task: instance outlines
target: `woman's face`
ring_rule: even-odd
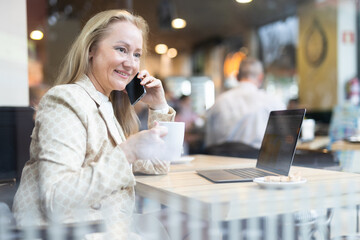
[[[142,52],[142,48],[143,40],[141,31],[132,23],[125,21],[118,21],[110,25],[106,35],[90,50],[90,72],[87,74],[97,90],[108,96],[114,90],[122,91],[139,70],[140,63],[140,59]]]

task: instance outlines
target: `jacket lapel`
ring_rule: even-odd
[[[97,91],[92,83],[89,78],[85,75],[80,79],[80,80],[76,82],[76,84],[82,87],[94,101],[97,104],[100,115],[103,119],[105,123],[110,134],[117,145],[118,145],[124,140],[125,140],[122,130],[120,126],[118,128],[117,123],[117,121],[114,116],[113,110],[112,109],[111,102],[104,102],[100,97]]]
[[[121,139],[118,129],[116,128],[114,116],[110,111],[112,110],[111,104],[111,102],[107,102],[102,104],[98,107],[100,114],[104,120],[108,129],[108,130],[116,143],[118,145],[122,142]]]

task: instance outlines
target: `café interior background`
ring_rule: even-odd
[[[356,91],[351,92],[352,80],[357,78],[359,70],[358,55],[359,4],[357,0],[254,0],[249,3],[240,3],[234,0],[103,0],[21,0],[8,2],[1,0],[0,29],[1,43],[0,64],[0,105],[7,106],[28,105],[28,87],[42,83],[52,85],[63,57],[72,42],[88,19],[98,11],[115,8],[127,9],[145,18],[150,27],[149,50],[143,66],[151,73],[164,81],[169,92],[178,97],[183,94],[191,96],[194,110],[201,115],[211,106],[218,94],[236,85],[234,75],[238,64],[246,55],[256,57],[263,61],[266,71],[265,90],[279,95],[286,104],[291,99],[299,98],[299,105],[305,107],[310,111],[331,111],[337,105],[346,103],[351,94],[360,95]],[[169,56],[170,50],[162,54],[157,54],[154,49],[157,44],[166,44],[169,49],[176,49],[177,56]],[[171,20],[177,17],[186,20],[186,27],[182,29],[173,29],[170,24]],[[30,33],[35,30],[40,30],[45,34],[41,40],[30,40]]]

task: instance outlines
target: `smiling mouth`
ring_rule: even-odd
[[[125,77],[129,77],[130,75],[123,72],[119,71],[115,69],[114,71],[120,75]]]

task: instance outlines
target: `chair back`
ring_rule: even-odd
[[[21,173],[26,161],[29,160],[30,156],[29,150],[31,139],[31,134],[34,126],[34,122],[33,118],[34,114],[34,110],[30,107],[0,107],[0,180],[3,179],[15,178],[20,179]]]

